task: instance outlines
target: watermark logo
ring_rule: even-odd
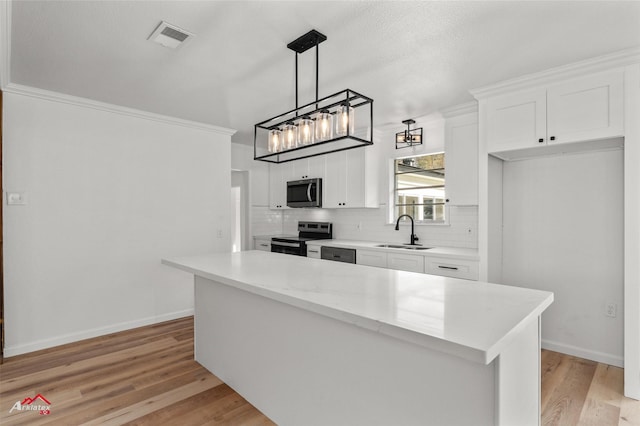
[[[50,414],[50,410],[51,404],[42,394],[37,394],[34,398],[27,397],[22,401],[18,401],[14,404],[9,413],[11,413],[15,410],[20,411],[37,411],[41,415],[46,415]]]

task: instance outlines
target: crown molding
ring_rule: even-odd
[[[478,114],[478,102],[474,100],[470,102],[446,108],[440,111],[442,115],[445,119],[449,119],[457,116],[469,114]]]
[[[585,60],[546,70],[541,72],[529,74],[492,85],[470,90],[470,92],[475,98],[479,100],[504,93],[527,89],[542,85],[550,84],[562,79],[573,78],[588,74],[626,66],[632,64],[640,62],[640,45],[632,48]]]
[[[185,127],[231,136],[236,133],[236,130],[208,124],[199,122],[181,119],[173,117],[130,108],[106,103],[84,98],[64,94],[17,84],[10,83],[3,89],[6,93],[10,93],[32,97],[54,102],[62,103],[123,115]]]
[[[10,63],[11,31],[11,1],[7,0],[8,1],[0,1],[0,89],[4,90],[5,87],[9,84],[10,78]]]

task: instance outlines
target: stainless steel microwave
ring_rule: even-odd
[[[322,207],[322,178],[314,178],[312,179],[308,179],[292,181],[287,182],[287,206],[293,208],[316,207]]]

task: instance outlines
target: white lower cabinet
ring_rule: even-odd
[[[271,239],[255,239],[254,242],[256,250],[269,251],[270,253],[271,249]]]
[[[312,258],[320,259],[321,257],[321,247],[319,246],[307,246],[307,257]]]
[[[472,261],[442,258],[433,258],[425,257],[425,273],[430,274],[472,280],[478,280],[478,261]]]
[[[400,270],[412,272],[417,272],[424,273],[425,268],[424,265],[424,256],[420,255],[390,253],[389,253],[387,255],[387,264],[390,269]]]
[[[387,268],[387,253],[379,251],[371,250],[366,250],[356,249],[356,264],[359,264],[378,267]]]

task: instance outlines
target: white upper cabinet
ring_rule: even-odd
[[[487,136],[488,152],[492,153],[568,143],[617,137],[623,135],[623,75],[621,70],[596,74],[540,88],[493,97],[487,100]]]
[[[289,179],[290,181],[291,167],[288,163],[284,163],[280,164],[269,164],[269,205],[270,209],[280,209],[287,208],[286,203],[286,184]]]
[[[319,156],[297,160],[286,163],[290,168],[290,180],[295,180],[317,178],[324,178],[325,168],[325,158],[324,154]]]
[[[623,75],[622,71],[594,75],[578,80],[550,87],[547,93],[547,133],[549,137],[548,144],[562,143],[622,136],[624,132],[623,119]]]
[[[323,208],[378,208],[378,201],[377,178],[375,174],[375,168],[378,164],[374,157],[374,151],[372,147],[365,147],[336,152],[326,155],[325,174],[323,185],[324,196],[323,203]]]
[[[445,147],[446,199],[450,205],[478,205],[478,133],[477,114],[473,113],[447,119],[445,126]]]
[[[487,114],[488,124],[487,128],[488,136],[489,152],[496,152],[537,146],[540,140],[546,141],[546,91],[542,89],[517,93],[489,99],[487,104],[488,110]]]

